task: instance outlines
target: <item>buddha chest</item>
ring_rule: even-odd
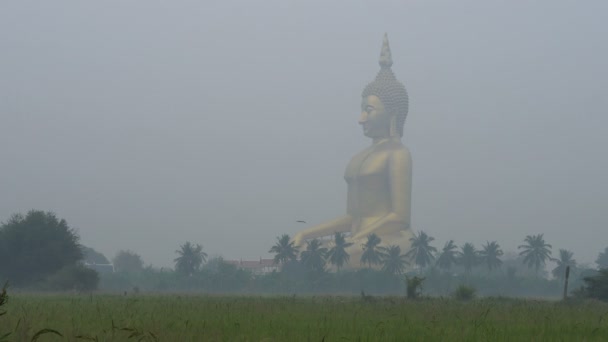
[[[345,178],[348,188],[348,196],[347,205],[349,214],[355,217],[363,218],[366,217],[374,217],[385,214],[391,209],[390,196],[390,183],[388,171],[389,153],[386,149],[368,149],[363,151],[352,158],[346,169]]]

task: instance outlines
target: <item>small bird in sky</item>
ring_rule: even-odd
[[[302,220],[298,220],[295,222],[300,223],[306,223],[306,221]]]

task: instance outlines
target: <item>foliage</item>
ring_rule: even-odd
[[[523,240],[526,244],[518,246],[518,249],[524,249],[519,254],[525,257],[523,261],[530,268],[534,267],[536,275],[541,267],[545,265],[547,259],[550,259],[552,245],[546,243],[543,237],[543,234],[539,234],[537,235],[529,235]]]
[[[96,271],[79,264],[74,265],[68,265],[48,278],[45,282],[44,287],[49,290],[58,291],[74,290],[80,292],[90,292],[98,289],[99,281],[99,276]]]
[[[499,244],[495,241],[490,242],[486,242],[486,245],[484,245],[482,250],[479,253],[480,261],[485,264],[490,272],[495,268],[499,268],[502,264],[502,260],[499,258],[504,254]]]
[[[476,289],[473,287],[465,285],[459,285],[455,291],[453,295],[455,299],[463,301],[468,301],[474,299],[476,295]]]
[[[350,242],[346,242],[345,234],[340,232],[336,232],[334,236],[334,246],[328,251],[327,256],[328,260],[331,264],[336,266],[338,270],[345,264],[349,261],[350,257],[346,250],[346,249],[354,244]]]
[[[110,264],[109,260],[101,253],[92,248],[85,246],[81,245],[81,249],[83,254],[83,260],[85,263],[92,264]]]
[[[328,251],[327,248],[323,247],[321,243],[318,239],[314,239],[307,242],[307,249],[301,253],[301,261],[305,267],[309,270],[319,272],[324,272],[325,268],[325,258]]]
[[[472,243],[466,243],[461,247],[461,251],[458,254],[458,263],[464,267],[465,273],[470,274],[472,270],[472,268],[478,264],[480,259],[479,260],[479,255],[477,251]]]
[[[438,267],[444,270],[449,271],[452,267],[452,266],[456,264],[458,260],[456,248],[457,250],[457,246],[455,245],[453,240],[449,240],[451,241],[446,242],[443,248],[441,253],[437,259],[436,263]]]
[[[2,307],[6,305],[8,301],[8,297],[7,290],[8,285],[9,284],[5,283],[0,292],[0,310],[2,310]],[[8,341],[7,339],[11,334],[11,332],[1,331],[0,332],[0,342]],[[0,318],[6,314],[8,312],[4,311],[0,311]]]
[[[382,252],[381,256],[382,260],[382,270],[392,275],[399,275],[404,273],[405,268],[408,264],[408,258],[405,254],[401,254],[401,250],[399,246],[395,245],[392,245],[387,247],[382,247]]]
[[[608,301],[608,269],[601,269],[597,275],[586,277],[584,279],[585,284],[583,288],[583,294],[585,297],[597,299],[604,301]]]
[[[603,269],[608,269],[608,247],[606,247],[603,252],[599,253],[599,254],[595,262],[598,266],[598,268]]]
[[[116,272],[141,272],[143,269],[143,261],[140,255],[132,251],[128,250],[120,250],[117,254],[113,259],[114,268]]]
[[[67,265],[71,265],[82,259],[83,255],[79,244],[79,236],[63,219],[59,220],[53,213],[33,210],[24,215],[16,214],[0,226],[0,260],[2,260],[2,267],[0,267],[0,277],[9,280],[14,284],[20,286],[29,286],[56,272]]]
[[[367,264],[370,269],[374,265],[380,265],[382,262],[382,251],[379,246],[381,239],[377,234],[371,234],[367,236],[367,242],[362,246],[363,252],[360,260],[362,264]]]
[[[176,271],[180,274],[190,276],[199,269],[201,265],[205,262],[207,258],[207,254],[202,251],[202,247],[199,243],[195,245],[189,242],[184,243],[186,244],[180,245],[180,249],[175,252],[180,256],[174,259]]]
[[[572,273],[575,271],[576,261],[573,257],[573,252],[563,249],[559,249],[559,258],[555,259],[551,259],[557,263],[557,265],[552,271],[553,276],[561,281],[563,281],[565,277],[566,268],[569,266]]]
[[[234,265],[226,263],[222,258],[214,257],[190,277],[183,277],[172,269],[147,267],[142,272],[132,273],[100,273],[100,290],[104,292],[131,292],[136,287],[140,288],[141,293],[168,293],[183,292],[205,294],[212,294],[303,295],[359,295],[361,290],[372,295],[401,295],[407,293],[406,283],[402,277],[397,277],[384,271],[367,268],[356,270],[345,269],[338,273],[322,272],[310,272],[301,261],[289,261],[278,271],[265,274],[253,274]],[[424,294],[431,296],[450,296],[459,284],[466,284],[476,288],[479,296],[503,296],[560,299],[563,288],[558,280],[534,276],[533,271],[529,275],[519,272],[513,274],[498,272],[490,273],[475,269],[470,275],[459,272],[439,272],[433,268],[428,268],[424,273],[416,275],[424,278]],[[571,288],[581,287],[583,283],[582,275],[587,276],[594,274],[585,272],[571,276]],[[519,266],[528,271],[520,261]]]
[[[549,276],[549,274],[544,268],[539,270],[537,274],[534,268],[529,268],[524,262],[525,257],[516,252],[510,252],[505,254],[501,260],[503,261],[501,268],[503,268],[507,273],[511,271],[515,273],[519,276],[528,277],[537,277],[544,278]]]
[[[419,297],[420,296],[420,292],[422,288],[422,284],[425,279],[424,277],[417,277],[419,276],[410,277],[406,276],[406,295],[408,299],[415,299]]]
[[[410,240],[412,243],[410,250],[406,254],[415,264],[421,268],[425,268],[426,266],[431,264],[435,260],[434,254],[438,250],[429,244],[435,239],[422,231],[419,231],[417,235],[416,233]]]
[[[270,248],[269,253],[275,253],[274,262],[277,264],[283,264],[291,260],[297,260],[298,248],[294,246],[294,242],[290,240],[290,236],[286,234],[281,235],[283,236],[277,237],[277,241],[275,245]]]

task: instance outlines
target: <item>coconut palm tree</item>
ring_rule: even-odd
[[[340,232],[336,232],[334,236],[334,245],[328,252],[327,256],[330,263],[336,266],[339,271],[341,267],[349,261],[350,257],[345,249],[353,245],[353,242],[346,242],[345,234]]]
[[[383,265],[382,270],[392,275],[399,275],[404,273],[405,268],[408,264],[408,258],[405,254],[401,254],[401,250],[399,246],[393,245],[381,248],[382,252],[381,256]]]
[[[435,239],[422,231],[419,231],[417,235],[416,233],[410,240],[412,243],[410,250],[406,254],[419,268],[423,268],[432,263],[435,258],[434,253],[437,252],[436,248],[429,244]]]
[[[479,263],[479,255],[477,251],[472,243],[465,243],[461,248],[461,250],[458,254],[458,263],[464,267],[466,274],[470,274],[473,267]]]
[[[539,234],[537,235],[529,235],[524,239],[525,245],[518,246],[518,249],[523,249],[518,255],[524,256],[523,263],[526,264],[530,268],[534,267],[537,276],[540,267],[545,265],[547,259],[550,259],[552,245],[546,243],[543,237],[543,234]]]
[[[453,240],[449,240],[451,241],[446,242],[443,248],[441,253],[437,259],[436,263],[438,267],[446,271],[449,271],[453,265],[457,263],[457,246],[455,245]]]
[[[565,249],[559,249],[559,258],[551,259],[557,263],[557,265],[552,271],[553,276],[557,279],[564,280],[565,276],[566,268],[569,266],[572,272],[576,265],[576,261],[573,257],[573,252]]]
[[[272,246],[268,253],[275,253],[274,260],[275,264],[283,264],[288,261],[297,259],[298,248],[294,246],[294,242],[290,241],[290,235],[284,234],[279,237],[277,237],[277,241],[274,246]]]
[[[307,249],[301,253],[301,260],[305,267],[311,270],[319,272],[323,272],[325,269],[325,265],[326,263],[325,258],[328,251],[327,248],[323,247],[319,239],[314,239],[307,242]]]
[[[176,265],[176,271],[181,274],[191,276],[196,271],[200,268],[201,264],[205,262],[207,258],[207,254],[202,251],[202,247],[199,243],[195,245],[189,242],[184,243],[186,244],[181,245],[179,250],[175,251],[179,255],[174,261]]]
[[[484,245],[482,250],[479,253],[480,261],[486,265],[488,269],[488,272],[491,272],[495,268],[499,268],[502,264],[502,260],[499,258],[504,254],[499,244],[495,241],[490,242],[486,242],[486,245]]]
[[[374,265],[378,265],[382,263],[382,252],[379,246],[381,239],[375,234],[371,234],[367,236],[367,242],[362,245],[363,251],[362,255],[360,260],[361,264],[367,264],[370,269]]]

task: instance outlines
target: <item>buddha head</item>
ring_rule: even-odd
[[[374,81],[368,84],[363,91],[362,96],[362,111],[359,123],[363,126],[364,134],[369,137],[373,138],[394,137],[402,137],[404,124],[408,110],[408,95],[403,84],[398,81],[391,69],[392,63],[392,59],[389,45],[387,35],[385,34],[379,62],[381,68]]]

